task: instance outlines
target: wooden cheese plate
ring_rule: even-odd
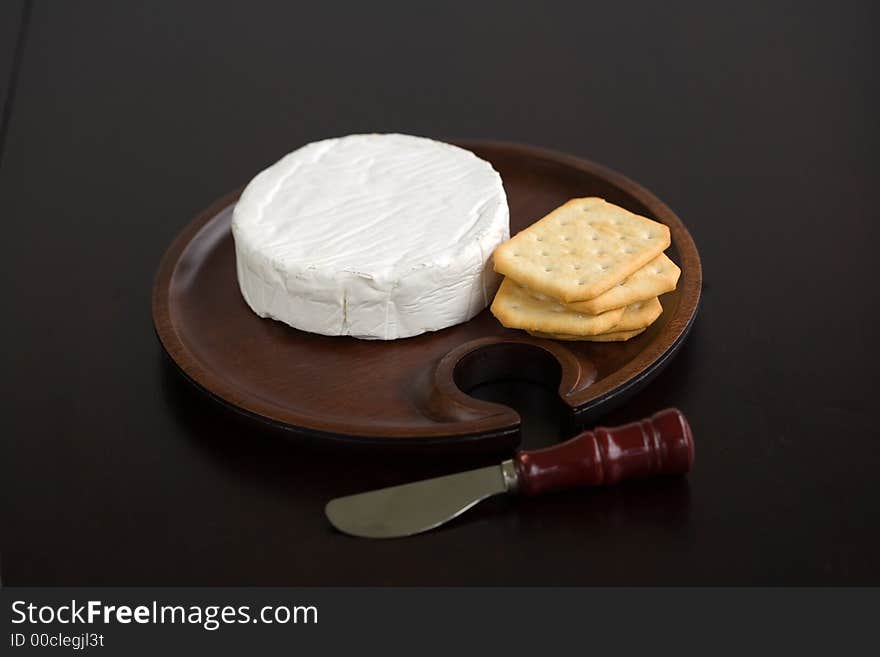
[[[504,380],[524,380],[557,388],[573,431],[622,403],[654,377],[682,345],[696,315],[701,289],[701,264],[694,242],[682,222],[662,201],[624,176],[579,158],[514,143],[455,142],[491,162],[501,175],[510,205],[511,234],[515,234],[570,198],[595,195],[670,226],[673,243],[667,253],[683,270],[676,290],[661,297],[664,313],[646,332],[624,343],[561,342],[534,338],[521,331],[504,329],[487,310],[465,324],[397,341],[371,341],[309,334],[255,315],[243,301],[237,284],[230,219],[239,190],[215,202],[186,227],[165,253],[155,280],[152,303],[154,326],[165,351],[189,380],[216,399],[244,413],[299,434],[324,439],[393,446],[499,449],[518,444],[520,418],[512,408],[469,396],[477,386]]]

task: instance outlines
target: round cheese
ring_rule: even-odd
[[[240,289],[246,302],[258,316],[276,319],[300,330],[327,335],[390,340],[447,328],[472,318],[489,304],[498,284],[490,260],[495,247],[509,238],[509,211],[501,178],[491,165],[468,151],[445,143],[399,134],[367,134],[324,140],[299,148],[256,176],[245,189],[234,210],[232,224]]]

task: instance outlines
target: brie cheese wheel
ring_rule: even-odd
[[[232,223],[239,285],[245,301],[257,315],[279,320],[297,329],[325,335],[391,340],[442,329],[471,319],[489,304],[499,283],[490,260],[495,247],[509,238],[509,211],[501,178],[491,165],[469,151],[429,139],[398,134],[364,134],[313,142],[296,150],[256,176],[244,190],[234,210]]]

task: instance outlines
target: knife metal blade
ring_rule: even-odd
[[[325,506],[325,513],[332,525],[342,532],[359,537],[376,538],[390,538],[408,536],[434,528],[463,513],[484,499],[495,495],[515,491],[516,474],[512,460],[500,464],[440,477],[333,499]]]

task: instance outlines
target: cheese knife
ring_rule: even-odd
[[[532,496],[549,491],[574,487],[610,485],[626,479],[688,473],[694,461],[694,444],[691,430],[685,416],[678,409],[666,409],[640,421],[611,428],[599,427],[582,433],[563,443],[539,450],[517,451],[512,458],[497,465],[334,499],[326,505],[325,514],[332,525],[340,531],[354,536],[372,538],[390,538],[408,536],[435,528],[460,515],[481,501],[498,494],[511,493]]]

